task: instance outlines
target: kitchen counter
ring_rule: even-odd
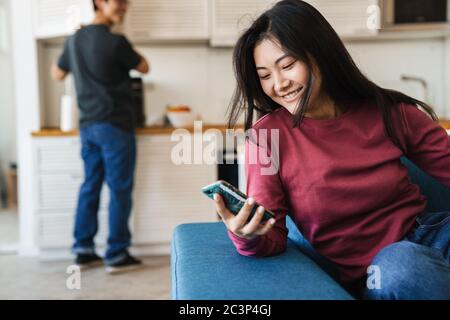
[[[450,130],[450,120],[441,120],[440,123],[446,130]]]
[[[74,136],[78,135],[78,131],[76,130],[68,132],[64,132],[57,128],[45,128],[38,131],[32,132],[32,137],[51,137],[70,136]],[[151,135],[172,134],[173,131],[177,129],[177,128],[162,126],[153,126],[155,127],[137,128],[136,131],[137,135]],[[227,126],[222,124],[206,124],[202,126],[203,132],[210,129],[216,129],[221,131],[225,133]],[[441,126],[445,128],[446,130],[450,130],[450,119],[444,119],[440,121]],[[235,129],[242,129],[245,127],[242,125],[238,125]],[[195,130],[191,127],[192,128],[186,128],[189,132],[193,132]]]
[[[57,128],[44,128],[40,130],[32,132],[32,137],[55,137],[70,136],[74,136],[78,135],[78,130],[68,131],[70,132],[64,132]],[[175,128],[166,126],[151,126],[153,127],[137,128],[136,131],[136,135],[158,135],[165,134],[170,135],[175,130],[179,128]],[[227,126],[222,124],[202,124],[202,131],[204,132],[210,129],[214,129],[219,130],[225,133]],[[194,127],[184,128],[190,132],[194,133]],[[237,125],[235,129],[244,129],[243,125]]]

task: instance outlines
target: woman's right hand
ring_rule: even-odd
[[[261,223],[264,211],[265,211],[264,207],[259,206],[251,220],[247,223],[248,218],[255,204],[255,200],[252,198],[248,198],[244,205],[236,216],[227,209],[221,196],[217,192],[214,196],[214,200],[218,214],[220,215],[228,230],[229,230],[236,236],[246,239],[252,239],[258,236],[266,234],[271,229],[275,223],[275,219],[272,218],[265,223]]]

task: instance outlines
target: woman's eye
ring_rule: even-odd
[[[295,61],[283,67],[284,70],[287,70],[292,68],[295,62]]]
[[[264,75],[260,76],[260,79],[264,80],[269,79],[270,75]]]

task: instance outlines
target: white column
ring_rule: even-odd
[[[40,128],[40,119],[39,115],[40,105],[38,75],[38,63],[37,44],[34,38],[33,27],[32,0],[16,0],[10,1],[11,7],[12,46],[14,74],[13,78],[16,111],[17,131],[18,173],[19,219],[19,233],[20,237],[19,250],[19,255],[33,255],[39,253],[35,241],[36,237],[35,218],[33,206],[33,162],[31,132]]]

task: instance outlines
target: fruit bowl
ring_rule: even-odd
[[[196,115],[192,112],[190,108],[184,105],[180,105],[182,106],[172,106],[167,108],[167,116],[169,120],[173,127],[177,128],[181,128],[192,127],[196,119]]]

